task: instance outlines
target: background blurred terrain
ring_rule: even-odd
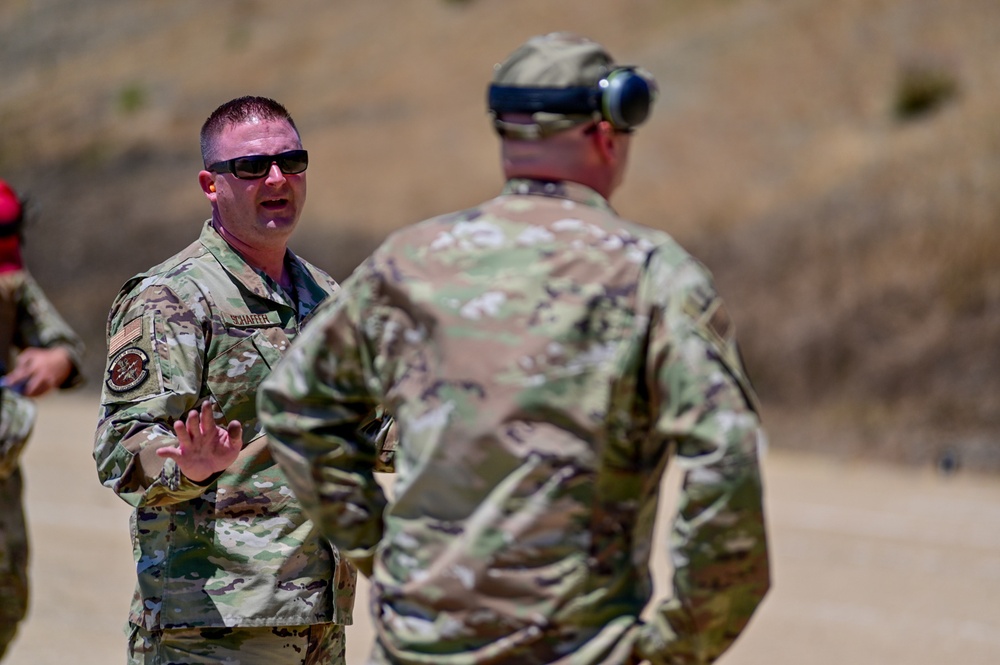
[[[993,475],[966,473],[943,476],[932,469],[843,459],[792,450],[772,450],[763,458],[773,587],[747,630],[717,665],[996,665],[1000,660],[1000,531],[983,526],[1000,524],[1000,486]],[[97,394],[61,393],[40,399],[38,424],[25,454],[26,492],[32,547],[32,609],[3,665],[118,665],[125,662],[125,623],[136,575],[127,526],[131,508],[95,480],[89,446],[77,435],[91,427],[98,400]],[[672,466],[664,479],[651,558],[657,599],[671,594],[670,562],[666,548],[681,478],[679,466]],[[353,625],[347,628],[347,665],[364,664],[374,638],[367,606],[369,583],[360,577]],[[392,492],[392,476],[378,474],[380,482]]]
[[[493,196],[501,185],[496,146],[483,107],[492,66],[531,35],[559,29],[579,31],[604,43],[620,62],[642,64],[658,78],[663,92],[652,120],[635,137],[630,175],[613,202],[623,215],[667,230],[710,267],[735,319],[775,446],[829,452],[839,456],[1000,471],[1000,147],[1000,4],[994,0],[627,0],[591,4],[574,0],[431,0],[383,3],[336,0],[177,2],[173,0],[4,0],[0,8],[0,175],[33,200],[27,252],[34,274],[90,348],[87,371],[93,391],[103,382],[105,316],[121,282],[189,244],[209,212],[195,181],[200,165],[197,136],[202,121],[219,103],[243,94],[272,95],[292,111],[311,155],[309,201],[292,248],[342,279],[386,234],[405,224]]]

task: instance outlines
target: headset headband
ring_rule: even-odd
[[[565,115],[595,115],[611,123],[614,128],[620,131],[630,131],[646,120],[657,95],[657,86],[651,76],[636,67],[620,67],[611,71],[594,86],[576,86],[563,88],[507,86],[494,84],[490,86],[488,98],[489,108],[495,119],[504,113],[520,113],[531,114],[540,112]]]
[[[543,112],[570,115],[587,115],[600,110],[601,89],[587,86],[580,86],[564,88],[526,87],[491,85],[489,89],[489,109],[495,113],[528,113]]]

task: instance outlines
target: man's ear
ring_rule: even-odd
[[[598,153],[604,162],[611,162],[617,158],[616,132],[610,122],[603,120],[595,125],[593,130],[590,134]]]
[[[214,180],[214,175],[210,172],[202,169],[198,177],[200,186],[208,199],[214,202],[216,195],[216,186]]]

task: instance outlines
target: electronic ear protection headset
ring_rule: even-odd
[[[559,88],[506,86],[493,84],[489,87],[488,102],[490,112],[496,118],[505,113],[550,113],[568,115],[590,115],[607,121],[618,131],[632,131],[647,119],[659,90],[651,75],[638,67],[624,66],[610,70],[595,86],[579,86]]]

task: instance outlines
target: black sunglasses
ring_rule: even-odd
[[[206,167],[207,170],[218,173],[230,173],[239,179],[258,179],[264,177],[270,169],[271,165],[276,163],[283,174],[288,175],[299,174],[305,171],[308,165],[308,154],[305,149],[287,151],[276,155],[255,155],[238,157],[214,163]]]

